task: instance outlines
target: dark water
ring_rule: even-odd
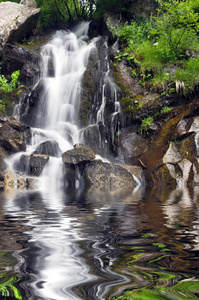
[[[113,299],[122,295],[127,291],[128,295],[120,299],[199,299],[199,188],[192,190],[187,189],[163,192],[137,190],[129,195],[102,194],[90,193],[84,196],[74,195],[49,195],[38,192],[18,191],[11,189],[1,193],[0,198],[0,228],[1,232],[0,255],[0,299],[56,299]]]

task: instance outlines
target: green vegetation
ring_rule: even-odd
[[[9,103],[7,103],[8,95],[14,91],[14,90],[18,88],[20,84],[18,79],[20,74],[20,71],[16,71],[11,74],[11,78],[10,83],[4,75],[0,75],[0,97],[2,97],[2,99],[0,99],[0,111],[5,112],[5,108],[8,104],[9,107]]]
[[[156,300],[160,300],[177,299],[186,300],[186,299],[195,300],[199,298],[195,295],[197,295],[199,291],[199,285],[197,280],[195,281],[190,281],[192,280],[186,281],[182,281],[173,286],[170,287],[164,286],[167,281],[170,280],[175,277],[174,275],[165,273],[157,273],[157,275],[154,273],[154,277],[153,280],[156,281],[158,280],[158,283],[152,287],[149,284],[141,288],[136,288],[132,291],[128,291],[123,295],[116,298],[114,297],[109,299],[120,300],[147,300],[151,299]],[[157,276],[156,278],[155,275]]]
[[[140,128],[140,132],[143,133],[143,131],[147,131],[148,127],[149,127],[153,124],[154,120],[154,116],[150,116],[142,120],[142,123]]]
[[[7,273],[3,273],[1,274],[0,275],[0,293],[4,298],[2,299],[6,299],[8,297],[12,297],[12,299],[16,299],[21,300],[22,298],[22,297],[19,290],[15,287],[15,285],[20,279],[20,275],[18,275],[14,274],[14,276],[11,274]]]
[[[19,84],[18,78],[20,74],[20,71],[19,70],[14,72],[11,75],[11,80],[9,83],[8,81],[5,77],[4,75],[0,75],[0,90],[3,91],[7,92],[11,92],[20,85]]]
[[[125,46],[120,54],[116,58],[116,63],[122,58],[126,59],[130,66],[136,63],[137,67],[136,71],[142,85],[147,85],[148,88],[153,88],[166,90],[175,82],[177,91],[182,92],[183,94],[192,92],[199,83],[199,59],[198,55],[199,47],[199,2],[196,0],[181,1],[175,0],[173,1],[159,1],[160,5],[158,11],[157,16],[153,16],[148,20],[140,22],[133,21],[122,28],[118,31],[119,38]]]

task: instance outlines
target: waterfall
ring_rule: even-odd
[[[41,185],[45,193],[50,189],[52,194],[56,193],[56,188],[63,185],[61,178],[62,174],[61,167],[62,161],[61,154],[66,151],[73,148],[75,144],[82,142],[90,146],[98,154],[108,157],[107,153],[109,152],[110,144],[114,145],[114,138],[117,131],[119,131],[120,125],[120,106],[118,100],[118,88],[112,77],[109,59],[109,48],[106,38],[95,38],[89,41],[87,34],[88,34],[89,22],[83,22],[72,31],[57,31],[49,42],[41,48],[41,54],[42,62],[41,71],[41,75],[39,80],[28,97],[20,104],[16,111],[20,112],[20,117],[22,122],[31,126],[31,139],[24,155],[39,154],[45,154],[50,156],[49,161],[45,166],[40,178]],[[97,53],[98,79],[96,91],[94,91],[90,116],[90,124],[85,128],[79,128],[79,112],[82,94],[82,80],[90,58],[90,53]],[[19,153],[10,160],[10,165],[17,167],[18,171],[26,171]],[[97,128],[96,145],[90,144],[89,138],[86,139],[84,132],[93,128]],[[108,122],[106,108],[111,103],[111,109],[109,113]],[[77,184],[75,185],[77,189],[81,180],[77,179]],[[29,162],[27,158],[24,159]],[[53,182],[55,186],[53,189]]]

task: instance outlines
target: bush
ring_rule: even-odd
[[[199,51],[199,42],[198,38],[199,32],[199,5],[198,0],[194,0],[178,1],[179,0],[167,1],[159,0],[160,4],[157,16],[153,17],[149,20],[141,24],[139,23],[133,22],[129,25],[126,24],[118,33],[120,40],[124,43],[126,47],[118,57],[124,58],[128,61],[134,59],[134,61],[139,63],[142,82],[148,80],[154,85],[163,85],[173,80],[179,81],[187,75],[187,79],[183,81],[185,85],[185,89],[188,90],[194,89],[194,85],[198,83],[198,74],[192,63],[197,65],[196,60],[191,59],[189,53],[195,51]],[[174,64],[179,65],[184,65],[185,68],[178,67],[175,76],[164,72],[164,68]]]
[[[4,75],[0,75],[0,90],[7,92],[12,92],[13,90],[14,89],[18,87],[19,83],[18,79],[20,72],[21,71],[16,71],[11,74],[11,80],[9,83],[8,81],[5,77]]]

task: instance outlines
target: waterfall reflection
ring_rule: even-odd
[[[162,299],[197,299],[199,283],[198,242],[199,231],[198,208],[198,188],[192,190],[188,189],[158,192],[153,190],[147,191],[138,190],[131,194],[115,194],[95,193],[90,191],[83,195],[58,195],[39,192],[30,192],[2,193],[0,202],[2,223],[1,227],[4,249],[14,252],[18,263],[11,269],[22,277],[15,285],[25,296],[21,299],[94,299],[105,300],[121,294],[127,290],[131,290],[132,300],[136,295],[143,299],[147,294],[150,300],[162,297]]]

